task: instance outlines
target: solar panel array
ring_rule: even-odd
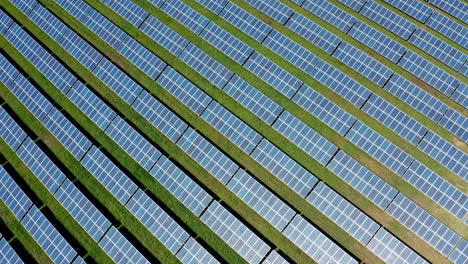
[[[128,0],[103,0],[101,5],[90,5],[95,0],[83,1],[55,0],[58,7],[33,0],[11,0],[12,4],[46,34],[49,40],[38,37],[6,8],[0,9],[0,33],[3,39],[50,81],[54,88],[100,129],[100,136],[118,146],[119,153],[130,158],[155,182],[159,183],[213,233],[249,263],[287,263],[296,258],[284,251],[227,202],[219,200],[218,187],[212,189],[192,175],[192,169],[180,164],[144,131],[128,120],[105,94],[98,94],[86,78],[96,78],[132,110],[139,120],[144,120],[210,175],[214,181],[264,220],[265,224],[317,263],[359,263],[361,256],[303,212],[284,193],[289,190],[323,215],[329,225],[333,223],[364,249],[387,263],[430,263],[433,254],[457,264],[468,262],[467,243],[462,232],[453,226],[467,224],[468,199],[463,191],[468,179],[466,144],[468,139],[466,115],[467,5],[460,1],[372,0],[305,0],[217,1],[153,0],[149,2],[158,12]],[[213,251],[213,245],[205,241],[157,198],[102,146],[97,143],[81,124],[82,120],[75,120],[20,65],[14,55],[0,50],[0,88],[10,91],[20,102],[106,192],[182,263],[223,263],[224,253]],[[10,99],[0,97],[0,136],[42,185],[35,188],[47,190],[105,254],[118,263],[150,263],[148,250],[113,219],[97,200],[31,132],[29,125],[10,108]],[[10,167],[0,166],[0,198],[52,262],[83,263],[91,258],[67,236],[60,223],[47,213]],[[120,56],[176,99],[173,105],[163,101],[129,70],[92,41],[92,37],[101,39]],[[0,262],[23,263],[27,256],[0,233]],[[68,60],[59,57],[45,44],[50,40],[67,52],[86,69],[86,77],[78,76]],[[244,167],[248,162],[284,184],[274,189],[255,171]],[[59,16],[59,8],[92,34],[84,33]],[[103,11],[112,12],[133,26],[131,30],[108,18]],[[376,219],[366,206],[379,210],[383,217]],[[169,52],[168,57],[150,45],[151,41]],[[179,114],[188,108],[196,122]],[[418,241],[434,252],[419,252]],[[402,232],[397,234],[387,223],[391,220]],[[219,135],[196,129],[206,125]],[[345,192],[332,183],[339,181],[347,186]],[[413,199],[425,196],[430,204]],[[352,45],[351,37],[366,47]],[[362,153],[369,157],[370,163],[362,162]],[[191,70],[189,74],[179,68],[181,64]],[[368,164],[378,164],[378,170]],[[347,145],[358,150],[355,154]]]

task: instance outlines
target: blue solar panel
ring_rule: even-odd
[[[34,8],[33,12],[28,15],[34,23],[44,30],[46,33],[56,41],[58,41],[62,36],[68,28],[65,24],[58,19],[45,8],[39,4]]]
[[[406,48],[402,45],[388,37],[384,34],[363,22],[358,20],[351,29],[348,34],[359,41],[380,54],[395,63],[401,58],[406,50]]]
[[[430,17],[426,23],[426,25],[433,29],[452,40],[459,44],[466,49],[468,48],[468,28],[455,22],[447,17],[438,12],[434,12]]]
[[[29,14],[33,9],[36,6],[37,2],[36,0],[12,0],[11,2],[20,10],[25,14]]]
[[[12,118],[4,109],[3,107],[0,107],[0,136],[15,152],[27,136],[23,130]]]
[[[462,239],[458,246],[455,249],[448,258],[456,264],[463,264],[467,263],[468,259],[468,253],[467,255],[468,249],[468,241],[463,239]]]
[[[117,263],[121,264],[130,263],[136,263],[140,264],[151,263],[145,259],[143,255],[114,227],[111,227],[99,244],[108,255]]]
[[[313,44],[330,54],[332,53],[342,40],[338,37],[317,24],[313,22],[299,13],[295,13],[288,21],[286,24],[287,27]]]
[[[424,30],[420,28],[418,28],[409,39],[410,42],[419,48],[443,62],[443,63],[457,71],[461,70],[462,67],[467,58],[465,54],[449,45],[445,42],[436,37]]]
[[[127,35],[126,33],[94,9],[91,9],[89,13],[83,22],[88,28],[96,34],[103,40],[107,43],[114,48],[118,48],[121,42]]]
[[[214,257],[195,240],[192,238],[190,238],[179,251],[176,256],[183,263],[192,263],[190,262],[198,263],[211,264],[215,264],[219,263]]]
[[[386,8],[372,1],[368,1],[362,9],[360,13],[397,35],[406,40],[410,37],[411,33],[416,29],[416,25],[407,20]]]
[[[351,8],[357,12],[359,12],[364,5],[367,1],[368,0],[339,0],[337,1],[341,2],[347,6]]]
[[[347,13],[334,5],[325,0],[306,0],[302,5],[303,8],[307,9],[307,10],[323,19],[337,28],[346,33],[353,25],[356,21],[356,18]]]
[[[195,0],[216,14],[219,14],[229,2],[228,0],[220,0],[222,1],[216,0]]]
[[[6,239],[2,239],[0,234],[0,261],[1,263],[18,264],[24,263],[18,255],[13,249]]]
[[[467,132],[466,128],[468,125],[468,119],[464,116],[458,112],[450,108],[447,111],[443,117],[440,121],[439,124],[448,130],[461,139],[466,142],[468,141],[468,130]]]
[[[291,16],[294,12],[293,10],[280,2],[276,0],[246,0],[246,2],[250,4],[264,13],[275,20],[282,24],[284,24]]]
[[[161,10],[168,14],[178,21],[184,25],[196,34],[199,35],[204,28],[209,22],[209,20],[182,2],[178,0],[166,0],[162,6],[161,5]]]
[[[57,0],[55,1],[71,14],[80,21],[83,22],[89,13],[92,8],[87,4],[83,1],[77,1],[61,0]]]
[[[94,69],[97,64],[101,59],[102,55],[80,37],[75,32],[70,29],[69,28],[58,42],[62,47],[66,50],[76,59],[80,62],[89,70]]]
[[[430,62],[415,53],[411,51],[407,51],[403,57],[398,64],[402,67],[421,79],[436,89],[445,94],[449,96],[452,94],[455,89],[460,83],[456,78],[449,74]]]
[[[19,72],[1,53],[0,56],[0,82],[2,82],[5,86],[10,87],[11,84],[19,73]]]
[[[465,83],[461,83],[457,88],[453,94],[452,94],[451,98],[455,101],[461,105],[466,108],[468,108],[468,87]]]
[[[394,72],[376,60],[366,54],[360,50],[351,45],[346,42],[342,42],[333,54],[333,56],[372,81],[381,87],[383,86],[392,74]]]
[[[18,185],[4,168],[0,165],[0,180],[2,184],[0,186],[0,200],[3,201],[14,215],[15,215],[17,219],[22,219],[32,205],[33,203]]]
[[[433,11],[433,9],[426,5],[416,0],[384,0],[384,1],[402,11],[412,17],[423,23],[427,22],[426,21]]]
[[[130,1],[120,0],[104,0],[103,2],[116,12],[126,19],[135,26],[138,27],[140,26],[148,15],[148,13],[140,7],[134,3]]]
[[[429,0],[429,4],[430,3],[435,6],[440,8],[455,17],[459,19],[464,23],[468,23],[468,5],[461,1],[457,0]]]
[[[236,5],[230,2],[229,2],[220,14],[220,18],[221,17],[251,37],[260,42],[263,41],[270,31],[272,30],[271,27]]]
[[[362,110],[396,133],[409,142],[414,145],[418,144],[428,130],[428,129],[421,124],[392,105],[377,95],[373,94],[362,108]]]

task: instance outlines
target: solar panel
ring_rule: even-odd
[[[113,10],[119,14],[126,19],[135,26],[138,27],[142,24],[145,19],[149,14],[144,10],[140,7],[134,3],[130,1],[118,0],[104,0],[103,2]]]
[[[433,9],[426,5],[416,0],[384,0],[384,1],[393,6],[412,17],[423,23],[425,23],[430,15],[432,14],[433,10]]]
[[[466,117],[456,111],[452,109],[448,109],[444,116],[443,117],[440,121],[439,124],[460,138],[464,141],[468,141],[468,132],[465,128],[467,127],[468,123],[468,121]]]
[[[29,14],[37,4],[36,0],[12,0],[11,2],[20,10],[25,14]]]
[[[236,75],[234,75],[224,88],[224,90],[226,93],[253,113],[258,117],[268,124],[271,125],[281,112],[283,108],[245,81]]]
[[[294,216],[296,212],[269,190],[263,186],[244,170],[238,170],[227,185],[228,188],[253,209],[270,223],[274,227],[280,231],[284,229]]]
[[[296,117],[285,110],[273,125],[273,128],[284,136],[323,165],[327,163],[338,149],[335,145],[316,132]]]
[[[381,87],[383,86],[390,77],[392,75],[393,71],[374,59],[358,49],[351,45],[346,42],[342,42],[333,54],[333,56],[364,76]]]
[[[396,133],[409,142],[416,146],[425,135],[428,130],[427,128],[409,116],[404,113],[394,106],[386,101],[382,98],[374,94],[373,94],[365,104],[362,108],[362,110]]]
[[[222,52],[229,57],[237,62],[242,65],[248,58],[252,53],[253,49],[248,46],[228,32],[215,24],[216,23],[210,22],[201,33],[200,36]]]
[[[302,81],[301,81],[265,57],[258,52],[254,52],[243,66],[250,71],[258,77],[286,96],[290,98],[292,97],[302,84]]]
[[[7,144],[15,151],[16,151],[27,136],[23,130],[11,117],[4,109],[3,107],[0,107],[0,135]]]
[[[1,53],[0,55],[0,73],[1,71],[0,78],[0,82],[2,82],[5,86],[10,87],[12,82],[14,81],[19,72]]]
[[[466,84],[464,83],[460,83],[460,84],[454,92],[451,97],[452,99],[461,105],[466,108],[468,107],[468,88]]]
[[[466,252],[468,251],[468,244],[467,240],[462,239],[458,246],[456,247],[449,257],[450,260],[457,264],[461,264],[466,263],[467,259],[468,261],[468,256]]]
[[[317,229],[309,223],[300,215],[296,215],[285,230],[284,229],[283,234],[296,244],[307,254],[319,263],[359,263],[347,253],[339,247],[331,240],[324,235]]]
[[[431,198],[438,204],[444,208],[452,214],[460,219],[463,219],[467,212],[466,204],[467,196],[445,180],[417,161],[414,161],[407,171],[403,176],[403,178],[419,190]]]
[[[414,159],[409,155],[382,136],[370,128],[360,121],[358,120],[346,136],[346,138],[391,170],[401,176],[406,170]]]
[[[176,222],[159,206],[147,195],[142,190],[138,190],[129,201],[126,205],[127,209],[140,220],[143,225],[174,254],[178,251],[189,237],[189,234]]]
[[[83,24],[86,26],[108,44],[114,48],[118,48],[121,42],[127,35],[126,33],[98,12],[91,8],[86,18],[84,19]]]
[[[304,84],[292,99],[296,103],[301,106],[305,109],[310,113],[319,119],[340,134],[343,135],[348,131],[356,119],[348,113],[326,98],[318,93],[310,87]]]
[[[342,31],[346,33],[353,25],[356,21],[356,18],[332,4],[324,0],[313,1],[307,0],[302,4],[303,8],[318,16]]]
[[[188,263],[193,262],[197,263],[214,264],[219,263],[214,257],[195,240],[191,237],[183,246],[176,255],[179,260],[183,263]]]
[[[69,28],[58,42],[65,50],[81,63],[89,70],[93,70],[97,64],[101,61],[102,55],[87,43],[80,37],[74,32]]]
[[[18,255],[13,249],[6,239],[2,239],[0,235],[0,262],[4,263],[17,264],[24,263]]]
[[[461,52],[449,45],[445,42],[436,37],[424,30],[419,27],[412,35],[409,40],[413,44],[444,63],[445,64],[450,67],[457,71],[459,71],[466,60],[467,56]]]
[[[229,2],[228,0],[223,0],[219,1],[215,0],[195,0],[216,14],[219,14]]]
[[[265,139],[263,139],[250,156],[259,163],[298,194],[304,198],[317,183],[318,179],[295,161],[271,143]]]
[[[407,20],[386,8],[381,5],[376,3],[372,1],[367,1],[367,2],[360,12],[363,15],[367,17],[395,34],[403,39],[407,40],[415,29],[416,29],[416,25]]]
[[[204,28],[210,21],[192,9],[182,2],[178,0],[166,0],[162,6],[161,5],[161,10],[168,14],[188,28],[196,34],[199,35]]]
[[[333,52],[342,40],[319,25],[313,22],[299,13],[295,13],[288,21],[286,24],[287,27],[310,42],[323,50],[329,54]]]
[[[183,49],[190,43],[177,33],[161,22],[152,16],[149,16],[144,22],[140,28],[140,30],[146,34],[155,41],[176,56],[178,56],[182,53]]]
[[[396,264],[404,263],[410,264],[429,263],[400,241],[394,236],[385,229],[381,228],[369,243],[367,247],[375,254],[387,263]]]
[[[419,143],[418,148],[439,162],[443,165],[457,174],[464,179],[468,181],[468,171],[467,167],[468,161],[468,157],[465,153],[436,134],[431,131],[429,131],[422,141]]]
[[[99,244],[103,249],[115,262],[120,264],[129,263],[138,263],[136,264],[150,263],[121,233],[121,232],[114,227],[111,227],[109,230],[99,243]]]
[[[340,150],[329,163],[326,167],[335,174],[350,185],[355,189],[382,209],[386,208],[397,194],[399,192],[376,175],[355,160],[350,156],[341,150]]]
[[[150,171],[150,174],[186,206],[190,210],[195,214],[199,216],[213,199],[206,191],[195,182],[185,173],[167,158],[163,155]]]
[[[228,22],[232,24],[245,33],[261,43],[272,29],[271,27],[236,5],[230,2],[229,2],[221,12],[219,15]]]
[[[398,64],[403,68],[407,70],[441,92],[449,96],[451,95],[460,82],[459,80],[449,74],[430,62],[415,53],[411,51],[407,51],[403,57]]]
[[[464,22],[464,23],[468,23],[468,5],[458,0],[429,0],[429,3],[443,10]]]
[[[467,39],[468,34],[468,30],[466,27],[459,24],[438,12],[433,12],[433,13],[425,24],[431,28],[452,40],[459,44],[464,48],[468,48],[468,43]]]
[[[291,16],[294,12],[293,10],[280,2],[275,0],[246,0],[246,2],[250,4],[265,14],[282,24],[284,24]]]
[[[368,0],[337,0],[340,2],[353,9],[354,11],[359,12],[367,1]]]
[[[32,201],[28,197],[3,167],[4,166],[0,166],[0,179],[2,183],[0,186],[0,200],[3,201],[14,215],[15,215],[17,219],[22,219],[32,205]],[[1,255],[1,249],[0,252]]]
[[[209,227],[223,240],[230,246],[249,263],[259,263],[266,255],[271,248],[253,232],[237,219],[227,210],[223,206],[214,200],[206,211],[201,215],[201,220]]]
[[[268,255],[266,258],[262,263],[267,264],[285,264],[289,263],[279,254],[276,251],[272,250]]]
[[[111,138],[121,147],[136,161],[141,165],[144,169],[149,170],[161,155],[160,151],[158,150],[140,134],[119,116],[117,116],[111,123],[105,132]]]
[[[228,181],[237,170],[239,166],[234,163],[234,162],[205,139],[197,132],[189,127],[176,144],[181,148],[197,162],[221,182],[225,185]]]
[[[29,211],[21,222],[25,228],[49,257],[50,257],[53,262],[60,263],[71,262],[77,254],[70,244],[66,240],[49,221],[35,205]]]
[[[83,1],[76,1],[60,0],[56,0],[56,2],[66,10],[77,19],[83,23],[85,19],[88,14],[92,8],[87,4]]]
[[[28,15],[34,23],[44,30],[50,37],[56,41],[58,41],[67,30],[68,28],[67,26],[53,15],[46,9],[41,5],[37,4],[33,11]]]
[[[137,185],[132,182],[120,169],[95,146],[93,146],[84,157],[81,162],[84,167],[115,197],[123,204],[126,204],[127,202],[136,191],[138,189]]]
[[[255,147],[263,137],[237,117],[230,112],[220,104],[214,101],[213,100],[206,109],[201,116],[204,120],[221,133],[246,153],[251,153]]]
[[[388,213],[433,247],[445,256],[449,254],[458,242],[460,240],[460,236],[424,210],[409,199],[400,193],[385,211]]]
[[[388,59],[396,64],[403,55],[406,50],[406,47],[388,37],[384,34],[363,22],[361,21],[357,21],[350,30],[348,34],[352,37],[359,41]]]
[[[366,245],[379,228],[381,226],[378,224],[353,205],[327,186],[322,182],[320,182],[307,197],[307,201],[315,207],[362,244]]]

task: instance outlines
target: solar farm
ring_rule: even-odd
[[[464,0],[0,0],[0,263],[315,263],[390,263],[394,264],[445,263],[468,264],[468,2]]]

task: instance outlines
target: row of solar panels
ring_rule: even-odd
[[[201,54],[201,52],[195,52],[196,50],[192,48],[192,50],[190,50],[190,54]],[[148,61],[144,61],[147,63],[142,63],[142,65],[146,65],[145,67],[149,67],[148,65],[155,65],[153,64],[148,64]],[[126,45],[125,44],[121,46],[122,48],[120,49],[126,49],[122,47],[124,46],[135,48],[134,47],[136,46]],[[112,72],[115,77],[115,75],[119,76],[119,74],[114,74],[117,72],[115,71],[113,72]],[[215,104],[210,104],[212,105],[216,105],[213,107],[222,107],[220,106]],[[199,60],[193,60],[198,62],[200,61],[204,61],[201,59]],[[289,119],[287,123],[291,123],[291,119],[290,121]],[[222,120],[226,119],[224,117],[220,119]],[[128,52],[131,52],[130,48],[129,50],[128,48]],[[149,58],[147,57],[149,56],[145,56],[145,59]],[[171,77],[171,81],[172,80],[175,78]],[[218,80],[221,79],[221,80],[224,78],[218,78]],[[112,34],[112,36],[115,36],[115,34]],[[126,98],[129,100],[132,100],[128,98]],[[142,68],[143,70],[143,66],[141,66]],[[208,119],[210,118],[206,118],[204,119]],[[100,36],[103,37],[104,39],[104,36]],[[293,118],[295,117],[290,116]],[[311,88],[307,89],[310,90],[310,89]],[[106,29],[108,29],[107,27]],[[110,36],[109,34],[108,36]],[[128,37],[127,39],[129,39]],[[123,51],[122,53],[124,53]],[[129,59],[131,59],[130,57]],[[187,60],[189,60],[188,58]],[[215,80],[214,82],[216,82]],[[125,97],[124,95],[123,97]],[[241,132],[240,134],[242,134]],[[248,145],[247,143],[246,145]],[[128,83],[127,84],[128,86]]]

